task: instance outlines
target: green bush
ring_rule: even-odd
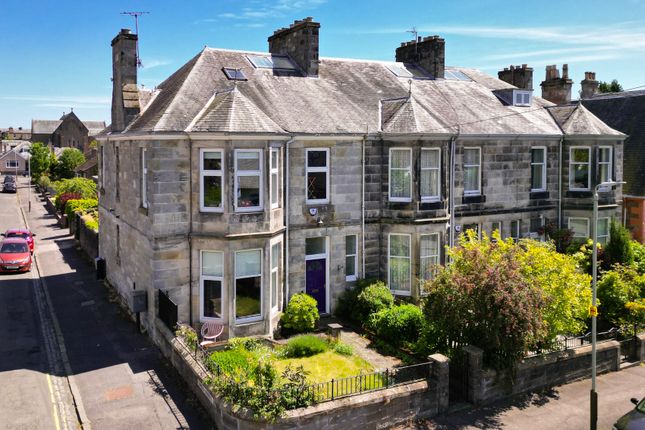
[[[324,352],[329,349],[329,345],[325,340],[313,335],[300,335],[289,340],[282,351],[283,356],[289,358],[307,357]]]
[[[47,188],[51,186],[51,181],[49,177],[44,175],[38,179],[38,184],[40,187],[42,192],[43,191],[47,189]]]
[[[634,259],[634,254],[631,245],[631,235],[628,230],[622,224],[618,223],[612,219],[610,226],[610,238],[605,248],[605,261],[604,268],[608,269],[616,264],[629,265],[633,263]]]
[[[391,292],[385,283],[381,281],[376,281],[363,289],[357,296],[355,314],[358,320],[363,324],[367,323],[369,316],[372,314],[388,308],[392,307],[394,303],[394,298]]]
[[[236,380],[245,380],[246,376],[252,371],[253,367],[250,353],[242,348],[233,349],[215,352],[209,355],[205,362],[206,367],[214,374],[218,374],[218,367],[221,372]]]
[[[71,179],[64,179],[53,184],[55,187],[57,197],[62,194],[69,193],[79,194],[81,199],[97,199],[96,183],[90,179],[82,178],[73,178]]]
[[[412,304],[403,304],[383,309],[370,315],[368,322],[368,326],[372,330],[381,338],[394,345],[408,345],[413,344],[418,340],[424,325],[424,317],[423,313],[419,307]]]
[[[183,324],[178,326],[175,335],[183,340],[187,347],[194,351],[196,350],[198,343],[198,336],[196,331],[192,327]]]
[[[347,356],[351,356],[353,353],[353,349],[350,345],[340,342],[333,342],[329,344],[331,347],[336,353]]]
[[[96,232],[98,232],[99,228],[99,225],[98,218],[94,218],[93,216],[89,215],[83,215],[82,219],[86,227]]]
[[[252,351],[256,350],[263,345],[261,340],[257,338],[249,337],[239,337],[235,338],[229,339],[228,344],[228,348],[236,350],[243,350]]]
[[[67,215],[69,220],[72,220],[74,217],[74,213],[78,212],[82,215],[86,214],[89,211],[98,208],[98,200],[94,199],[74,199],[72,200],[68,200],[65,206],[65,212]]]
[[[298,293],[293,295],[288,304],[286,309],[281,318],[281,325],[287,332],[296,333],[312,332],[317,326],[319,319],[319,315],[317,307],[317,301],[312,297],[304,293]]]

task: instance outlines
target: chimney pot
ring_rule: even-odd
[[[423,37],[420,41],[418,39],[410,43],[403,45],[396,49],[395,61],[400,62],[416,64],[430,73],[435,78],[444,78],[445,60],[445,40],[435,35]]]
[[[522,66],[511,65],[498,72],[498,78],[503,81],[522,89],[533,90],[533,70],[534,69]]]

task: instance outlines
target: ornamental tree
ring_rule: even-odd
[[[63,150],[63,151],[58,160],[58,164],[56,168],[56,173],[58,178],[63,179],[70,179],[75,177],[75,169],[80,165],[85,162],[85,158],[82,152],[75,148],[67,148]]]
[[[47,172],[50,164],[50,150],[41,142],[36,142],[32,144],[30,151],[31,156],[30,161],[30,166],[32,182],[36,184],[43,173]]]

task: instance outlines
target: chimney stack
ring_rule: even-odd
[[[302,20],[297,20],[287,28],[283,28],[275,31],[273,35],[268,38],[269,46],[269,53],[278,55],[289,55],[308,76],[314,77],[318,76],[319,56],[319,33],[320,23],[314,22],[312,17],[308,17]]]
[[[564,64],[562,68],[562,77],[560,77],[560,73],[556,65],[552,65],[546,66],[546,79],[541,83],[542,91],[542,98],[543,98],[556,104],[568,104],[571,100],[571,90],[573,82],[568,76],[568,65]]]
[[[511,65],[510,67],[498,72],[498,78],[518,88],[528,90],[533,90],[533,68],[529,67],[525,64],[515,66]]]
[[[445,60],[445,40],[436,35],[434,35],[403,43],[396,50],[396,62],[412,63],[417,65],[429,72],[435,78],[444,78]]]
[[[585,79],[581,81],[581,99],[587,99],[592,98],[598,91],[599,83],[596,79],[596,76],[595,72],[585,72]]]
[[[139,107],[137,85],[137,45],[138,35],[134,34],[128,29],[122,29],[119,33],[111,42],[112,49],[113,69],[112,121],[111,128],[112,132],[118,132],[123,131],[139,112]]]

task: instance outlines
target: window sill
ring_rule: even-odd
[[[307,200],[305,201],[305,205],[312,206],[327,205],[331,202],[327,199],[323,200]]]
[[[483,195],[480,194],[476,195],[465,195],[462,197],[462,201],[464,204],[475,203],[483,203],[486,201],[486,197]]]
[[[357,277],[355,276],[349,276],[345,278],[346,282],[355,282],[357,279]]]
[[[417,208],[421,211],[428,210],[435,210],[444,209],[444,205],[443,202],[436,200],[438,201],[431,201],[433,202],[427,201],[423,201],[419,203],[419,208]]]
[[[262,322],[264,321],[264,317],[251,317],[253,318],[237,319],[235,321],[235,326],[238,327],[246,326]]]
[[[405,296],[409,297],[412,295],[411,292],[411,291],[390,290],[393,295],[400,296]]]
[[[533,191],[533,189],[530,193],[529,197],[531,200],[540,199],[548,199],[549,197],[549,193],[546,191],[539,191],[537,190]]]
[[[200,207],[200,213],[223,213],[225,209],[221,208],[212,208]]]
[[[237,208],[235,209],[235,213],[262,213],[264,212],[264,208],[260,207],[254,207],[250,208]]]

